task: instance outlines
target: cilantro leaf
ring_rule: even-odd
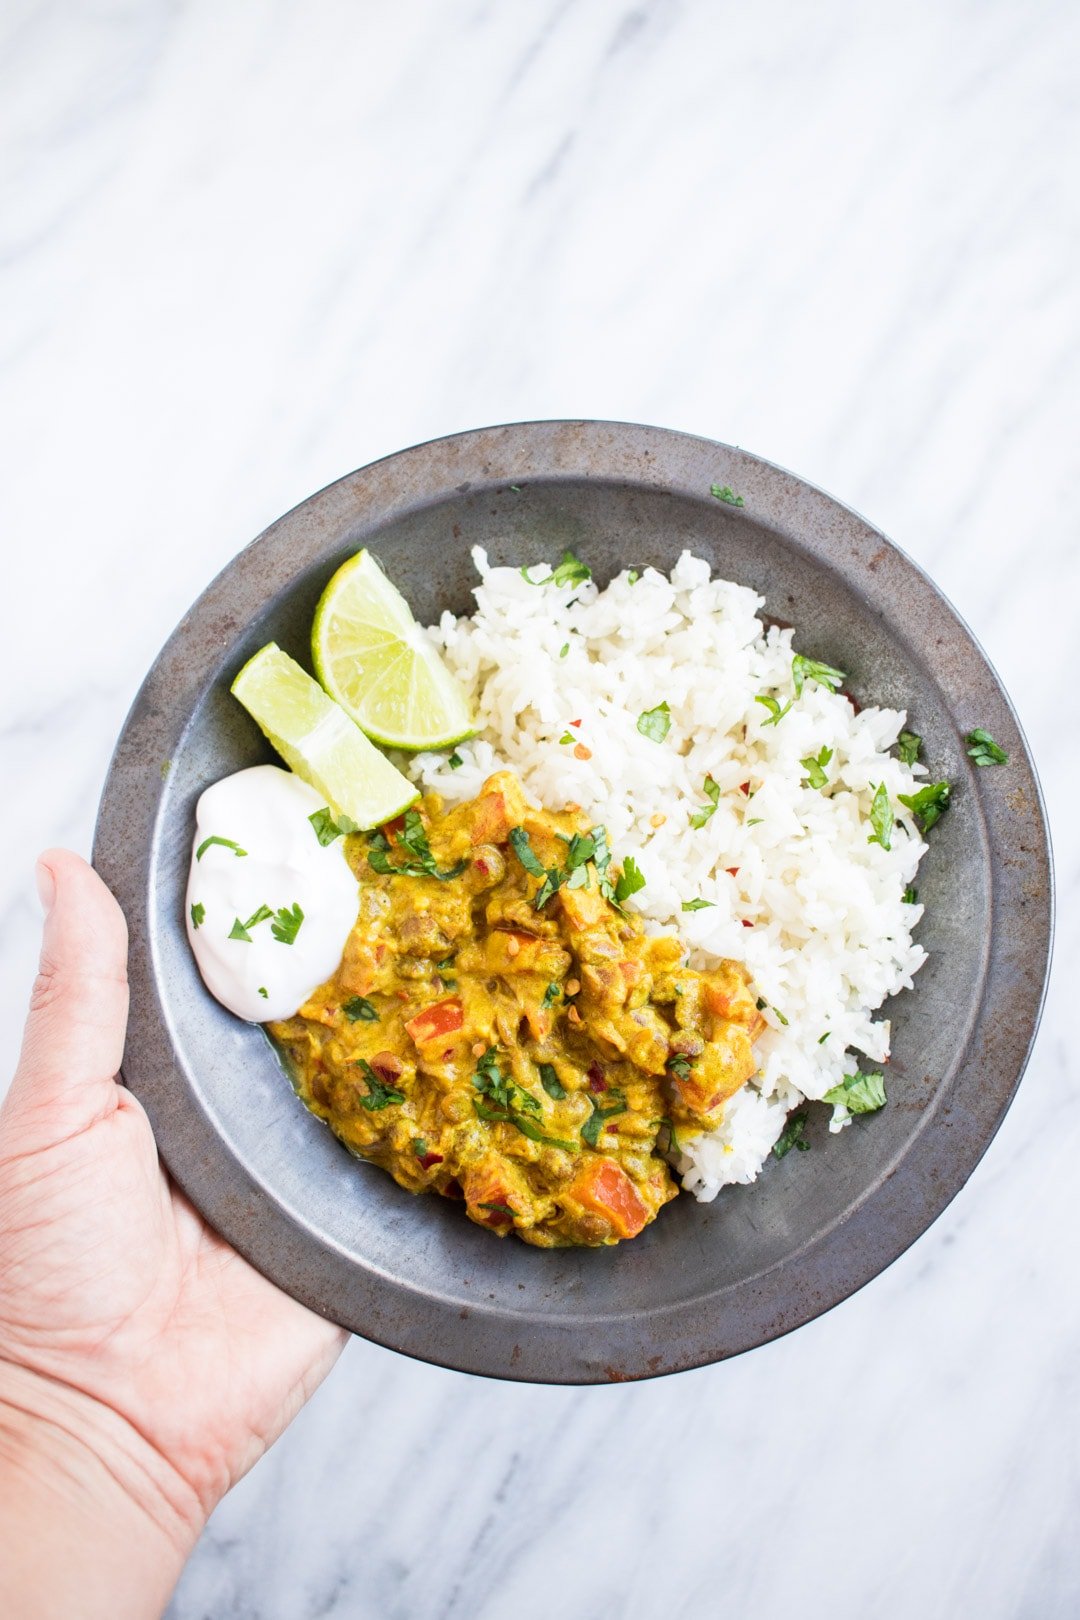
[[[823,746],[817,756],[809,756],[800,760],[800,764],[807,773],[809,786],[814,789],[820,790],[827,785],[829,779],[824,768],[831,760],[833,752],[830,748]]]
[[[868,843],[878,843],[886,852],[891,849],[891,835],[894,824],[894,817],[886,787],[883,783],[876,789],[870,812],[870,820],[873,830],[872,834],[868,836]]]
[[[622,864],[622,871],[614,887],[614,897],[616,904],[621,904],[630,896],[645,887],[646,879],[632,856],[627,856]]]
[[[610,1105],[606,1107],[594,1096],[590,1097],[593,1111],[590,1117],[581,1128],[580,1135],[583,1141],[592,1148],[597,1148],[601,1132],[607,1120],[625,1112],[627,1107],[625,1096],[621,1091],[615,1090],[605,1094]]]
[[[250,930],[260,923],[272,917],[273,913],[267,905],[263,904],[257,910],[247,921],[243,923],[237,916],[227,938],[248,942],[251,942]]]
[[[735,494],[731,487],[727,485],[714,484],[710,485],[710,492],[713,497],[727,504],[741,508],[745,505],[743,497]]]
[[[1007,764],[1008,755],[994,740],[988,732],[982,729],[977,729],[970,732],[965,739],[968,745],[967,752],[977,766],[984,767]]]
[[[265,999],[268,999],[268,990],[264,987],[260,986],[258,989],[258,994]]]
[[[404,1093],[381,1080],[367,1060],[360,1059],[357,1064],[360,1069],[368,1088],[366,1095],[359,1097],[360,1105],[369,1112],[380,1111],[391,1104],[397,1104],[405,1101]]]
[[[304,920],[304,914],[298,902],[291,907],[278,908],[271,926],[271,933],[276,941],[290,945],[294,943]]]
[[[328,807],[324,807],[311,814],[308,818],[313,827],[320,845],[327,846],[347,833],[357,831],[356,825],[347,817],[342,816],[339,822],[335,820]]]
[[[558,655],[560,659],[565,658],[569,652],[569,643],[565,642],[562,646]]]
[[[902,900],[903,903],[913,905],[917,903],[917,889],[913,886],[908,886],[903,893]]]
[[[666,1069],[680,1081],[684,1082],[690,1079],[694,1060],[684,1052],[676,1052],[669,1055],[665,1065]]]
[[[565,1098],[567,1093],[558,1078],[555,1068],[551,1064],[541,1063],[538,1067],[541,1083],[545,1092],[556,1101]]]
[[[524,827],[519,825],[512,828],[509,833],[509,841],[519,861],[526,871],[534,876],[541,877],[545,876],[545,869],[532,849],[528,833]]]
[[[810,1143],[804,1139],[808,1117],[805,1111],[790,1116],[772,1150],[777,1159],[782,1159],[793,1147],[804,1152],[810,1150]]]
[[[197,930],[205,918],[205,907],[202,902],[192,903],[191,910],[191,917],[193,930]]]
[[[456,770],[460,768],[464,762],[462,758],[456,750],[449,755],[447,763],[451,769]]]
[[[216,845],[224,847],[233,851],[236,857],[244,857],[249,853],[236,843],[228,838],[212,835],[203,840],[196,850],[196,860],[199,861],[210,847]]]
[[[540,586],[553,583],[561,587],[569,587],[584,583],[591,579],[591,571],[588,566],[581,562],[570,549],[565,549],[559,565],[545,578],[537,581],[530,578],[530,565],[519,570],[521,575],[529,585]]]
[[[481,1202],[475,1207],[501,1213],[514,1218],[515,1212],[509,1205],[501,1202]]]
[[[924,786],[912,795],[898,795],[899,802],[911,811],[924,831],[929,831],[936,823],[949,806],[951,790],[949,782],[941,782]]]
[[[373,870],[384,875],[415,877],[429,876],[441,881],[448,881],[457,877],[464,871],[467,863],[463,858],[451,868],[443,870],[439,868],[431,851],[420,815],[413,807],[404,812],[402,829],[397,835],[398,843],[415,859],[396,865],[390,860],[390,843],[384,832],[378,831],[368,836],[368,861]]]
[[[792,659],[792,674],[795,687],[796,697],[801,697],[806,679],[812,679],[833,691],[838,690],[845,678],[845,672],[798,654]]]
[[[353,996],[342,1004],[342,1010],[349,1022],[364,1021],[379,1021],[379,1014],[372,1002],[361,996]]]
[[[842,1082],[824,1094],[824,1101],[843,1108],[853,1115],[875,1112],[885,1105],[887,1101],[883,1074],[877,1071],[865,1074],[857,1072],[843,1078]]]
[[[919,735],[903,729],[899,735],[897,743],[897,754],[901,762],[910,765],[917,764],[922,743],[922,739]]]
[[[627,571],[626,580],[627,584],[631,586],[637,583],[641,576],[639,572],[633,568]]]
[[[426,1139],[419,1137],[413,1137],[411,1141],[411,1146],[416,1157],[421,1159],[427,1156],[428,1150],[428,1145]]]
[[[755,701],[768,709],[771,717],[762,723],[765,725],[777,725],[792,708],[794,700],[790,700],[782,709],[776,697],[763,694],[755,697]]]
[[[703,790],[709,803],[700,807],[690,819],[690,826],[695,829],[703,827],[715,813],[718,806],[720,791],[719,784],[713,779],[711,775],[707,775],[703,785]]]
[[[653,709],[644,712],[638,717],[636,730],[641,734],[656,743],[661,743],[666,738],[671,724],[669,703],[665,700]]]
[[[548,984],[541,1002],[541,1006],[542,1010],[547,1010],[559,999],[561,988],[560,983],[553,982]]]
[[[696,912],[703,909],[715,907],[715,903],[701,898],[696,898],[687,902],[683,902],[681,908],[683,912]]]

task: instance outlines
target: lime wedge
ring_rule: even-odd
[[[326,690],[370,737],[383,745],[412,750],[446,748],[472,734],[476,727],[463,691],[447,669],[425,631],[416,622],[407,603],[369,552],[363,549],[337,571],[325,589],[315,613],[312,638],[314,666]]]
[[[325,797],[330,808],[353,822],[358,829],[367,829],[392,819],[419,797],[419,790],[374,747],[349,717],[298,664],[273,642],[263,647],[242,668],[230,688],[292,770]]]

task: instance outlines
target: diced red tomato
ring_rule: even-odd
[[[504,795],[500,792],[483,793],[476,801],[473,810],[471,831],[474,844],[503,844],[508,840],[511,825]]]
[[[456,998],[450,998],[427,1007],[405,1022],[405,1027],[415,1044],[419,1046],[461,1030],[464,1022],[463,1004]]]
[[[633,1183],[617,1163],[609,1158],[600,1158],[584,1168],[575,1179],[570,1189],[575,1198],[585,1207],[606,1218],[622,1238],[633,1238],[647,1225],[648,1212]]]

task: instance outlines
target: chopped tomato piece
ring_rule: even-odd
[[[511,826],[505,798],[501,792],[489,792],[483,794],[476,800],[473,811],[471,829],[474,843],[502,844],[507,842]]]
[[[584,1168],[575,1179],[570,1190],[575,1198],[585,1207],[609,1220],[621,1238],[633,1238],[647,1225],[648,1212],[633,1183],[617,1163],[609,1158],[600,1158]]]
[[[413,1041],[418,1046],[461,1030],[464,1022],[464,1013],[461,1001],[455,997],[428,1006],[405,1022],[405,1027]]]

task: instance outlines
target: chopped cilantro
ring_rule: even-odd
[[[565,642],[560,649],[559,656],[560,659],[564,658],[568,655],[570,642]]]
[[[416,1157],[421,1159],[427,1156],[428,1150],[428,1145],[425,1138],[419,1137],[413,1137],[411,1141],[412,1149]]]
[[[745,505],[742,495],[736,495],[729,485],[721,485],[713,483],[710,487],[710,492],[713,497],[727,504],[741,508]]]
[[[569,745],[575,741],[574,736],[567,729],[559,739],[560,746]]]
[[[709,803],[700,807],[690,818],[690,827],[697,829],[703,827],[715,813],[718,806],[720,791],[719,785],[710,774],[704,779],[703,790]]]
[[[555,1068],[551,1064],[541,1063],[538,1067],[541,1083],[545,1092],[555,1100],[563,1099],[568,1094],[558,1078]]]
[[[228,936],[231,939],[247,942],[251,942],[250,930],[260,923],[269,919],[274,915],[270,907],[264,904],[257,909],[247,921],[243,923],[237,916]]]
[[[461,756],[456,750],[449,755],[447,763],[451,769],[456,770],[460,768],[464,762]]]
[[[591,570],[575,556],[571,550],[566,549],[559,565],[544,579],[537,581],[530,578],[530,566],[518,570],[529,585],[540,586],[552,583],[561,587],[571,587],[591,580]]]
[[[868,843],[877,843],[886,851],[891,850],[891,835],[894,824],[894,817],[886,787],[883,783],[876,789],[870,812],[870,820],[873,830],[872,834],[868,836]]]
[[[556,982],[551,982],[546,989],[541,1004],[542,1009],[547,1010],[559,999],[561,988],[560,984]]]
[[[205,918],[205,907],[202,902],[192,903],[190,910],[193,930],[197,930]]]
[[[707,908],[711,908],[715,906],[715,902],[710,902],[702,898],[696,898],[690,901],[683,902],[681,908],[683,912],[696,912]]]
[[[837,690],[845,678],[845,672],[801,655],[794,655],[792,662],[792,674],[795,687],[796,697],[801,697],[805,680],[812,679],[833,691]]]
[[[626,576],[626,581],[628,585],[632,586],[637,583],[641,576],[639,572],[635,569],[629,569]]]
[[[601,1132],[607,1120],[625,1112],[627,1106],[624,1094],[617,1090],[612,1090],[605,1095],[610,1106],[604,1107],[594,1095],[590,1097],[593,1113],[581,1128],[580,1135],[582,1139],[589,1147],[597,1148]]]
[[[845,1108],[849,1114],[854,1115],[875,1112],[887,1102],[883,1074],[879,1072],[864,1074],[857,1072],[843,1078],[842,1082],[824,1094],[823,1100],[837,1107]]]
[[[904,730],[899,733],[897,744],[897,751],[899,760],[909,766],[917,763],[921,748],[922,740],[920,736],[912,732]]]
[[[833,751],[824,745],[816,756],[809,756],[800,760],[801,765],[807,774],[809,786],[814,789],[821,790],[829,781],[825,768],[833,756]]]
[[[680,1081],[685,1082],[691,1077],[693,1061],[687,1054],[680,1052],[675,1052],[668,1057],[665,1068]]]
[[[265,999],[268,999],[268,990],[264,987],[260,986],[258,989],[258,994]]]
[[[669,732],[671,723],[669,703],[665,700],[653,709],[643,712],[637,720],[637,731],[657,744],[663,742]]]
[[[324,847],[329,845],[344,834],[357,831],[356,825],[347,817],[342,816],[339,820],[335,820],[328,807],[324,807],[311,814],[308,818],[313,827],[319,842]]]
[[[371,1001],[361,996],[355,996],[342,1003],[342,1010],[349,1022],[364,1021],[379,1021],[379,1013]]]
[[[645,887],[646,879],[632,856],[627,856],[622,864],[622,870],[614,888],[615,903],[620,905],[630,896]]]
[[[923,831],[929,831],[949,806],[951,790],[949,782],[927,784],[912,795],[898,795],[899,802],[911,811],[920,824]]]
[[[237,843],[229,839],[215,835],[206,838],[198,847],[196,851],[196,860],[199,861],[210,847],[216,845],[224,847],[233,851],[236,857],[245,857],[248,852],[240,847]]]
[[[528,833],[524,827],[519,825],[510,830],[509,841],[522,866],[533,876],[541,877],[545,876],[545,868],[537,857],[532,849]]]
[[[491,1201],[493,1202],[480,1202],[476,1207],[504,1214],[514,1219],[515,1213],[511,1207],[505,1203]]]
[[[450,869],[440,870],[431,851],[420,815],[413,807],[404,812],[402,829],[397,835],[399,844],[414,858],[396,866],[390,859],[390,845],[385,833],[379,830],[369,836],[368,861],[374,870],[385,875],[416,877],[430,876],[443,882],[458,877],[465,869],[467,862],[463,859]]]
[[[776,697],[763,694],[756,696],[755,701],[769,710],[770,718],[763,722],[764,725],[778,725],[793,706],[794,700],[790,700],[782,709]]]
[[[283,907],[278,910],[271,925],[271,933],[276,941],[290,945],[294,943],[304,920],[304,914],[298,902],[291,907]]]
[[[380,1111],[391,1104],[397,1104],[405,1101],[405,1094],[381,1080],[367,1060],[362,1059],[357,1062],[367,1086],[367,1093],[359,1098],[360,1105],[369,1112]]]
[[[810,1143],[804,1139],[808,1116],[804,1111],[790,1116],[773,1147],[773,1154],[781,1160],[793,1147],[804,1152],[810,1150]]]
[[[917,903],[917,889],[913,886],[908,886],[903,893],[902,900],[903,903],[913,905]]]
[[[965,739],[968,745],[967,752],[977,766],[984,767],[1007,764],[1008,754],[997,744],[989,733],[981,728],[970,732]]]

